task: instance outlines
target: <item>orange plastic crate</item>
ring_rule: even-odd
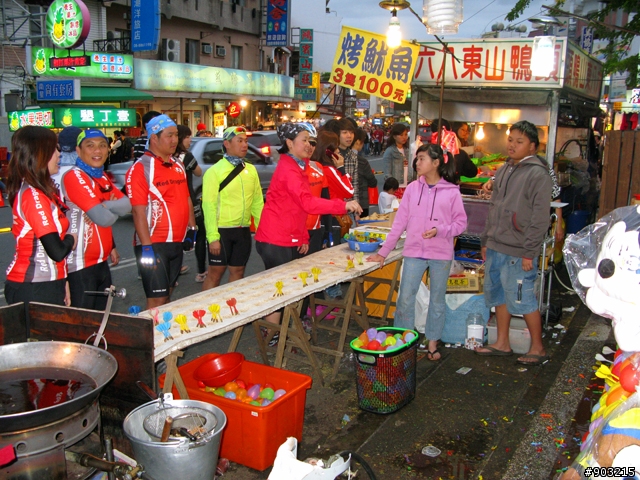
[[[199,388],[193,374],[200,364],[220,355],[213,353],[204,355],[178,368],[191,399],[198,400],[213,404],[223,410],[227,417],[227,424],[222,434],[220,456],[254,469],[262,471],[273,465],[279,446],[292,436],[301,442],[307,389],[311,388],[312,380],[309,376],[244,360],[238,379],[247,383],[260,384],[271,383],[275,389],[283,389],[287,391],[284,396],[265,407],[257,407],[221,397]],[[160,388],[164,386],[165,374],[159,377]],[[180,398],[175,387],[173,393],[175,397]]]

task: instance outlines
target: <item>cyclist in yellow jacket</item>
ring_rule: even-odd
[[[203,285],[203,290],[217,287],[227,268],[229,269],[229,282],[243,278],[252,247],[250,227],[252,216],[257,229],[259,224],[264,202],[259,178],[256,168],[249,163],[244,161],[248,148],[246,131],[244,127],[228,127],[223,134],[223,144],[225,153],[222,159],[206,171],[203,180],[203,191],[202,204],[205,222],[207,240],[209,244],[209,260],[208,273]]]

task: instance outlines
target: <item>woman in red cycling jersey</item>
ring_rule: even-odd
[[[67,208],[58,196],[58,192],[50,177],[59,170],[59,148],[55,133],[43,127],[26,126],[19,129],[12,137],[12,156],[10,161],[7,186],[9,203],[12,207],[13,215],[12,233],[16,239],[16,250],[14,258],[8,268],[4,292],[7,303],[25,302],[25,308],[28,313],[28,302],[32,301],[69,306],[70,301],[66,278],[67,274],[66,257],[75,246],[77,236],[67,232],[70,223],[64,215]]]

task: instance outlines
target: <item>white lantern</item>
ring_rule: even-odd
[[[463,5],[462,0],[423,0],[423,22],[427,27],[428,33],[436,35],[441,34],[454,34],[458,33],[458,26],[463,20]]]
[[[387,47],[394,49],[400,46],[402,35],[401,37],[400,22],[398,18],[396,10],[392,10],[392,17],[390,21],[388,30],[387,35]]]

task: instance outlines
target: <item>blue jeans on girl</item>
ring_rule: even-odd
[[[430,340],[440,340],[444,326],[446,308],[445,297],[451,264],[451,260],[428,260],[417,258],[405,257],[402,271],[400,291],[397,299],[394,326],[399,328],[410,329],[415,329],[415,309],[416,297],[419,285],[426,270],[429,269],[430,281],[430,294],[429,305],[426,323],[425,336]]]

